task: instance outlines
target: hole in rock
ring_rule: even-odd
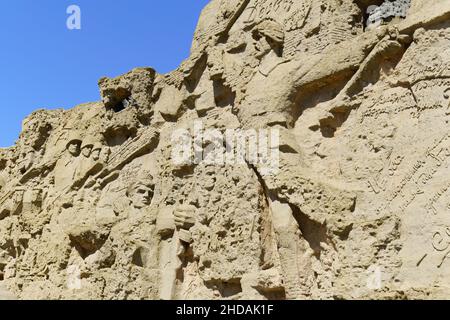
[[[78,235],[70,235],[69,237],[71,241],[71,246],[75,248],[83,260],[96,252],[101,249],[101,248],[107,240],[107,236],[102,235],[98,235],[94,233],[88,231]]]
[[[132,263],[136,266],[141,267],[145,267],[146,265],[147,260],[149,257],[149,250],[145,248],[139,247],[141,248],[136,249],[134,253],[133,252]]]
[[[105,105],[108,110],[112,110],[117,113],[122,111],[128,107],[131,103],[133,101],[130,90],[126,88],[122,87],[117,87],[119,88],[110,89],[103,91],[103,98],[105,102]]]
[[[221,280],[211,281],[205,284],[210,289],[220,293],[221,297],[224,298],[228,298],[236,295],[242,292],[242,288],[240,279],[233,279],[235,280],[225,281],[219,281]]]
[[[257,288],[255,289],[268,300],[270,301],[277,300],[286,300],[286,295],[285,288],[268,289],[264,288],[265,289]]]
[[[214,97],[217,108],[218,107],[234,106],[235,99],[236,95],[232,90],[231,88],[226,85],[224,79],[219,79],[221,80],[215,80],[213,83],[214,93]]]
[[[290,205],[293,211],[294,218],[295,218],[299,226],[302,233],[303,238],[309,243],[309,245],[314,252],[314,254],[319,260],[323,248],[321,244],[323,243],[330,244],[329,238],[327,234],[328,231],[326,225],[317,222],[311,219],[305,214],[297,207],[293,205]]]
[[[126,106],[126,103],[124,99],[123,101],[121,101],[112,106],[112,110],[117,113],[122,111],[125,110]]]

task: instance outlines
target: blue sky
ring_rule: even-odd
[[[152,66],[161,74],[174,69],[188,56],[193,34],[201,10],[209,0],[71,0],[14,0],[3,3],[0,12],[0,39],[2,43],[0,53],[0,147],[12,146],[19,135],[22,119],[37,109],[71,108],[81,103],[100,100],[96,81],[103,76],[116,76],[139,66]],[[78,5],[81,10],[81,30],[69,30],[66,26],[68,15],[66,11],[69,5]]]

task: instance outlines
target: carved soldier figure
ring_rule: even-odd
[[[155,184],[152,176],[139,179],[130,185],[126,193],[128,200],[128,205],[114,205],[115,209],[123,212],[115,213],[124,218],[123,211],[129,212],[128,217],[125,221],[118,224],[112,229],[112,234],[118,234],[112,238],[121,239],[127,243],[140,244],[133,255],[134,265],[138,260],[138,266],[155,271],[159,274],[159,298],[165,300],[173,299],[176,293],[177,273],[182,268],[182,257],[187,246],[191,241],[189,229],[195,224],[195,207],[189,206],[182,206],[177,208],[169,207],[158,208],[152,203],[155,192]],[[136,225],[137,230],[133,234],[129,234],[130,224]]]
[[[156,288],[160,287],[167,270],[167,264],[164,268],[164,264],[167,260],[163,257],[171,256],[165,252],[171,248],[169,235],[174,233],[174,229],[173,218],[167,215],[169,219],[168,223],[164,222],[165,226],[165,233],[159,233],[157,220],[159,210],[152,202],[155,188],[155,184],[152,176],[146,175],[129,184],[126,192],[126,198],[118,197],[112,201],[110,194],[107,198],[101,199],[97,207],[97,221],[105,225],[114,225],[111,230],[110,240],[112,243],[105,245],[103,251],[112,248],[109,250],[124,250],[128,253],[114,263],[121,266],[134,265],[135,272],[149,273],[155,276],[147,285]],[[106,259],[112,254],[104,252],[95,257],[89,259]],[[158,299],[158,291],[151,293],[149,298]],[[104,264],[104,261],[91,261],[91,263],[100,264]],[[121,191],[113,187],[112,187],[117,193]]]
[[[255,75],[255,71],[260,73],[266,76],[280,64],[286,61],[281,57],[285,38],[283,26],[274,21],[266,19],[254,25],[250,32],[242,30],[231,34],[229,39],[226,44],[212,47],[208,52],[208,67],[212,79],[223,78],[236,94],[236,104],[246,95],[242,91],[248,82],[250,82]]]
[[[82,141],[78,136],[79,135],[74,134],[70,139],[67,145],[66,146],[68,151],[72,157],[78,157],[80,153],[80,149]]]
[[[92,159],[97,162],[98,161],[100,160],[103,146],[102,143],[98,142],[95,142],[92,149]]]
[[[78,162],[78,157],[80,154],[80,149],[82,141],[76,134],[70,135],[69,141],[66,146],[67,153],[57,162],[55,169],[55,186],[58,190],[62,190],[67,188],[71,186],[74,180],[76,173]]]
[[[168,216],[164,217],[166,219],[173,219],[175,228],[173,232],[172,238],[162,239],[160,246],[161,246],[160,257],[160,265],[162,276],[160,286],[160,298],[164,300],[171,300],[176,298],[177,280],[177,275],[183,266],[184,256],[186,254],[186,250],[192,241],[190,230],[195,224],[196,220],[195,219],[196,207],[189,205],[182,205],[173,209],[173,212],[167,211]],[[161,215],[157,218],[161,219]]]
[[[93,149],[94,143],[91,138],[87,137],[83,142],[81,146],[81,154],[85,157],[83,158],[89,159],[89,158],[91,155]]]
[[[81,154],[82,156],[79,162],[79,165],[77,169],[76,181],[75,182],[75,187],[80,187],[89,177],[96,174],[103,168],[104,164],[101,160],[102,145],[100,141],[103,139],[95,136],[90,136],[84,140],[81,149]]]
[[[81,156],[78,163],[78,166],[76,174],[76,180],[83,179],[89,170],[92,165],[92,162],[90,158],[91,156],[94,144],[91,137],[85,138],[81,146]]]
[[[100,155],[100,159],[104,164],[108,164],[111,153],[111,149],[108,147],[103,147],[101,150]]]
[[[256,57],[258,61],[256,69],[258,71],[254,73],[249,77],[248,82],[246,99],[242,101],[239,110],[238,117],[243,120],[244,125],[250,127],[254,127],[264,126],[269,122],[279,123],[284,126],[287,120],[284,114],[286,110],[274,110],[287,107],[285,105],[281,106],[277,103],[273,103],[269,102],[264,104],[257,100],[258,108],[255,109],[253,102],[248,99],[259,100],[259,97],[252,91],[256,90],[256,83],[265,83],[269,86],[268,82],[273,71],[279,69],[279,66],[286,62],[282,57],[285,37],[283,27],[279,24],[271,20],[264,20],[253,28],[252,33],[253,42],[248,54]],[[264,114],[264,121],[258,120],[254,114]],[[262,91],[258,89],[261,92],[268,94],[267,88]],[[260,123],[260,125],[255,126],[256,123]]]
[[[276,22],[271,20],[264,20],[257,25],[253,31],[253,37],[255,40],[254,45],[256,50],[260,53],[258,58],[261,58],[268,54],[273,50],[279,56],[281,56],[284,42],[284,31],[282,26]]]

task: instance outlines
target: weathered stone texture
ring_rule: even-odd
[[[449,298],[450,283],[450,7],[448,1],[397,1],[410,6],[406,17],[388,17],[378,26],[366,27],[366,8],[384,1],[356,0],[211,0],[202,13],[194,38],[191,55],[177,70],[162,76],[150,68],[138,68],[115,79],[104,78],[99,81],[101,101],[82,105],[70,110],[36,111],[23,122],[23,131],[14,147],[0,150],[0,297],[30,299],[322,299]],[[277,174],[265,175],[258,164],[176,164],[172,158],[174,130],[193,128],[196,121],[202,121],[204,129],[280,129],[280,165]]]

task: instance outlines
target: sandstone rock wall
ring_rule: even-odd
[[[150,68],[138,68],[115,79],[103,78],[99,82],[102,100],[68,110],[36,111],[23,122],[23,130],[14,148],[0,149],[0,281],[21,299],[323,299],[448,298],[450,291],[450,169],[450,3],[446,1],[398,1],[409,6],[407,17],[388,17],[377,27],[367,27],[369,5],[382,5],[384,1],[358,0],[211,0],[202,13],[193,41],[191,56],[177,70],[162,76]],[[264,163],[245,160],[238,163],[204,161],[215,151],[224,152],[213,137],[196,138],[191,147],[204,152],[202,161],[177,163],[173,151],[182,141],[173,138],[176,131],[193,130],[200,123],[204,130],[215,129],[221,134],[233,129],[280,133],[276,150],[277,170],[266,173]]]

